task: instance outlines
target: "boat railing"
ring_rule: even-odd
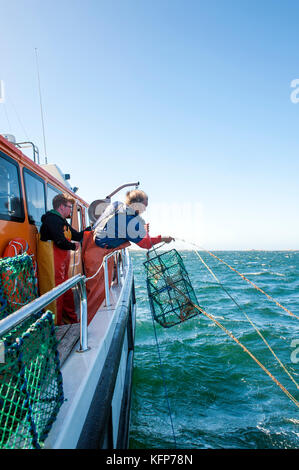
[[[33,142],[29,141],[27,143],[27,141],[25,142],[18,142],[14,143],[15,146],[19,148],[25,148],[32,147],[33,153],[33,161],[36,163],[40,164],[39,150],[38,148]]]
[[[118,285],[120,285],[121,273],[121,267],[122,269],[122,273],[123,275],[126,265],[127,267],[126,250],[122,249],[117,251],[110,253],[104,257],[104,271],[105,293],[105,298],[106,306],[109,307],[110,305],[110,295],[109,276],[108,261],[113,255],[115,264],[117,271],[117,281]]]
[[[0,338],[13,328],[31,316],[39,312],[71,288],[76,287],[79,293],[80,305],[80,343],[78,352],[84,352],[88,350],[88,337],[87,333],[88,317],[87,305],[86,282],[86,276],[81,274],[77,274],[54,288],[48,292],[35,299],[0,321]],[[106,306],[110,306],[108,261],[111,256],[115,256],[115,262],[117,269],[117,274],[118,284],[120,284],[120,279],[121,275],[120,270],[120,264],[122,264],[122,273],[124,273],[125,266],[127,265],[126,254],[125,250],[120,250],[105,256],[104,261],[105,294]]]
[[[88,350],[87,331],[87,299],[85,283],[86,276],[79,274],[67,280],[54,288],[50,291],[42,295],[0,321],[0,337],[1,337],[13,328],[31,316],[39,312],[49,304],[55,300],[68,290],[76,286],[78,289],[80,300],[80,344],[78,352],[83,352]]]

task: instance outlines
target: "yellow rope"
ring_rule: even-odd
[[[288,309],[282,305],[272,297],[247,278],[242,274],[237,271],[237,270],[221,259],[212,253],[206,250],[209,254],[223,263],[227,266],[232,270],[234,271],[239,275],[245,280],[251,284],[258,290],[265,295],[271,300],[273,301],[280,307],[292,316],[298,319],[299,319],[299,317],[294,314]]]
[[[272,297],[255,284],[234,268],[224,261],[209,251],[201,247],[199,247],[193,243],[180,239],[184,242],[194,246],[198,249],[201,249],[209,254],[227,266],[232,270],[242,277],[245,280],[251,284],[259,291],[265,295],[269,299],[276,303],[276,305],[280,307],[290,315],[299,320],[299,317],[291,312],[291,311],[282,305]]]
[[[250,318],[243,309],[242,309],[238,306],[247,319],[264,342],[278,362],[287,375],[288,375],[295,385],[296,385],[297,389],[299,389],[299,386],[291,374],[286,367],[277,356],[267,341],[259,330]],[[196,250],[194,250],[195,253],[206,267],[219,284],[222,285],[218,278],[217,277],[210,268],[205,262]]]
[[[195,304],[193,304],[195,308],[196,308],[209,318],[214,322],[234,340],[246,353],[250,355],[250,356],[267,374],[281,389],[294,403],[299,409],[299,403],[291,394],[267,369],[245,346],[228,330],[219,322],[211,315],[206,312]]]
[[[190,302],[192,303],[193,307],[202,313],[210,319],[219,327],[224,331],[253,359],[280,388],[290,399],[299,409],[299,403],[291,394],[268,370],[241,342],[228,330],[217,320],[210,314],[209,314],[203,309],[196,304],[191,301],[184,293],[177,288],[171,280],[167,282],[182,295]]]

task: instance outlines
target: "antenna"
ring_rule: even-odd
[[[46,165],[48,163],[47,158],[46,144],[45,133],[44,123],[43,112],[42,100],[41,93],[40,79],[38,61],[38,57],[37,48],[35,48],[36,61],[37,71],[38,82],[39,90],[40,105],[41,115],[42,124],[43,134],[44,147],[45,157],[45,161]]]
[[[0,103],[4,103],[5,99],[4,86],[4,81],[2,80],[0,80]]]

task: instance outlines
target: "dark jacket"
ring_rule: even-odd
[[[70,224],[55,210],[47,211],[41,218],[42,224],[40,230],[40,237],[41,241],[45,241],[52,240],[59,249],[66,250],[76,250],[76,244],[71,242],[71,240],[80,241],[82,240],[84,231],[79,232],[72,228]]]

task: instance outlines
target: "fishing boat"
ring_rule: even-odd
[[[101,263],[95,263],[95,268],[103,274],[93,290],[98,307],[91,317],[88,289],[88,281],[96,278],[97,272],[87,277],[82,257],[82,247],[77,249],[71,259],[69,277],[66,281],[44,293],[39,290],[39,264],[38,241],[42,215],[52,208],[53,197],[61,192],[69,194],[75,201],[72,212],[70,223],[77,231],[83,230],[96,220],[99,200],[90,205],[77,195],[77,188],[70,187],[68,174],[64,174],[56,165],[41,164],[37,147],[31,142],[17,142],[13,136],[3,134],[0,138],[0,253],[2,265],[1,277],[0,344],[0,448],[91,449],[111,448],[122,449],[128,447],[136,308],[133,269],[129,253],[126,248],[106,254]],[[73,293],[78,315],[78,323],[56,325],[49,306],[70,289]],[[16,294],[18,288],[16,277],[13,285],[9,284],[14,273],[17,259],[21,262],[23,292],[35,283],[36,292],[29,299]],[[127,183],[104,199],[107,204],[118,190],[136,183]],[[27,259],[33,274],[33,281],[28,281]],[[32,149],[32,158],[24,154],[24,147]]]

